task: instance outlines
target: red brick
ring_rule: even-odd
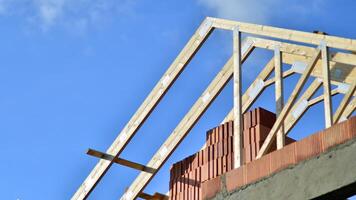
[[[199,160],[199,156],[198,158],[199,153],[196,153],[194,156],[192,165],[192,169],[196,169],[199,165],[198,164]]]
[[[350,117],[348,120],[349,126],[349,130],[350,138],[355,138],[356,136],[356,116],[352,116],[354,117]]]
[[[252,161],[255,160],[257,153],[257,146],[259,146],[259,144],[257,144],[254,142],[250,144],[251,148],[251,159]]]
[[[205,163],[201,168],[201,182],[208,180],[209,172],[209,163]]]
[[[223,141],[223,125],[220,125],[218,128],[218,142]]]
[[[256,133],[255,128],[250,128],[250,135],[251,141],[250,139],[250,144],[256,142]]]
[[[203,168],[199,167],[196,169],[196,180],[197,182],[201,182],[202,178],[201,180],[201,169]]]
[[[219,144],[218,146],[219,143],[216,143],[213,148],[213,159],[217,159],[218,157],[218,148]]]
[[[226,176],[226,188],[228,192],[230,192],[244,185],[244,174],[245,166],[243,166],[236,169],[230,171],[226,173],[225,178]]]
[[[202,196],[201,185],[198,190],[198,199],[202,199]]]
[[[257,121],[257,109],[253,109],[255,110],[252,110],[251,117],[251,126],[253,127],[257,125],[258,124]]]
[[[276,116],[275,114],[271,112],[261,108],[257,108],[257,124],[260,124],[271,128],[276,120]]]
[[[218,171],[218,159],[214,159],[213,161],[214,169],[213,174],[213,178],[217,177]]]
[[[233,163],[234,154],[232,153],[230,154],[228,154],[227,159],[227,171],[228,171],[232,170],[234,166]]]
[[[223,155],[225,155],[229,153],[229,149],[228,146],[229,142],[229,138],[226,138],[226,140],[224,140],[223,147]]]
[[[246,120],[247,118],[246,123],[247,121],[246,127],[243,128],[245,129],[253,127],[252,126],[252,111],[250,111],[246,113]]]
[[[229,147],[228,152],[233,152],[233,138],[232,136],[230,140],[229,138],[228,145],[228,149]]]
[[[229,137],[228,126],[229,122],[228,122],[224,124],[224,138],[228,138]]]
[[[209,166],[209,173],[208,180],[212,178],[214,175],[214,160],[212,160],[208,162]]]
[[[279,150],[270,153],[271,157],[271,173],[275,173],[276,172],[284,169],[291,165],[295,164],[296,162],[296,158],[295,154],[296,144],[294,143],[289,145],[288,145]]]
[[[202,165],[203,164],[204,164],[208,162],[209,158],[209,147],[206,147],[203,151],[203,157],[204,157]]]
[[[233,132],[234,134],[233,127],[233,121],[230,121],[228,127],[229,125],[228,130],[232,137],[234,135]]]
[[[222,159],[222,167],[221,165],[222,169],[222,173],[228,172],[227,171],[227,156],[223,156]]]
[[[243,160],[244,158],[244,163],[247,163],[251,162],[252,158],[251,147],[251,145],[244,147],[243,150],[244,156]]]
[[[329,128],[324,130],[321,134],[322,141],[322,145],[323,151],[325,151],[329,148],[339,144],[343,143],[352,138],[352,131],[349,130],[350,126],[349,121],[347,121],[337,124],[334,125]]]
[[[178,177],[176,180],[177,194],[182,191],[181,186],[182,186],[181,183],[181,177]]]
[[[170,196],[170,197],[174,197],[176,192],[176,186],[175,182],[172,181],[171,183]]]
[[[248,146],[251,142],[250,134],[251,130],[249,129],[244,129],[243,132],[243,147]]]
[[[212,145],[207,148],[208,152],[208,162],[212,160],[213,160],[214,151],[212,150],[214,150],[214,146]]]
[[[208,130],[206,133],[206,145],[210,145],[211,143],[211,134],[212,130]]]
[[[305,160],[320,154],[322,152],[322,148],[321,137],[320,133],[316,133],[316,134],[311,135],[297,142],[296,143],[296,161],[297,163],[301,161]]]
[[[294,140],[294,139],[287,136],[285,138],[285,144],[288,145],[294,142],[296,142],[296,140]]]
[[[210,145],[214,144],[215,142],[215,128],[213,128],[211,134],[211,141]]]
[[[201,152],[200,166],[201,166],[207,161],[207,157],[205,156],[207,156],[206,152],[206,148],[204,148]]]
[[[249,163],[245,165],[246,169],[246,184],[252,183],[266,176],[270,175],[270,158],[271,160],[270,154],[268,154],[261,157],[261,158]]]
[[[180,200],[184,200],[183,196],[184,198],[184,196],[182,192],[179,192],[177,196],[177,199]]]
[[[209,199],[213,197],[218,193],[221,191],[222,185],[219,177],[212,179],[201,184],[203,185],[201,186],[202,192],[202,199]]]
[[[257,126],[256,124],[255,131],[255,135],[256,137],[255,142],[263,142],[265,140],[269,133],[271,129],[271,128],[265,126],[260,124],[258,124]]]

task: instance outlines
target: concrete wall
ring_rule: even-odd
[[[253,184],[248,185],[231,192],[227,192],[225,184],[221,184],[222,186],[221,191],[212,199],[237,199],[241,200],[246,199],[250,200],[259,199],[269,200],[284,199],[294,200],[319,198],[322,199],[342,199],[356,193],[356,139],[353,139],[347,142],[331,148],[318,156],[306,161],[298,163],[298,164],[263,179]],[[221,176],[220,178],[223,183],[227,177]]]

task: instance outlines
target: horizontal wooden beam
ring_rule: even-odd
[[[295,72],[294,70],[290,69],[288,70],[284,72],[283,71],[283,76],[281,77],[286,78],[294,74]],[[265,81],[265,84],[264,84],[266,87],[271,85],[275,83],[275,77],[274,77],[272,78],[271,78]]]
[[[248,23],[239,22],[230,20],[215,18],[210,18],[213,22],[213,27],[221,29],[229,30],[233,30],[234,27],[239,26],[241,32],[251,34],[262,36],[270,37],[297,42],[305,43],[308,44],[319,45],[321,41],[325,41],[327,46],[334,48],[343,49],[345,50],[356,51],[356,40],[351,39],[332,36],[328,35],[324,35],[306,32],[287,29],[268,26],[259,25]]]
[[[295,44],[283,42],[278,41],[265,38],[258,38],[250,36],[247,36],[249,37],[245,37],[252,40],[256,48],[260,48],[267,49],[273,51],[275,45],[279,45],[280,46],[280,50],[284,53],[292,54],[307,57],[311,57],[313,54],[315,48],[298,44]],[[329,53],[330,59],[330,63],[333,63],[333,65],[339,65],[356,66],[356,55],[354,54],[347,53],[334,51],[330,51]]]
[[[112,161],[115,163],[131,168],[141,171],[147,172],[150,173],[155,173],[156,171],[156,169],[137,163],[124,159],[113,156],[106,153],[101,152],[96,150],[90,149],[88,149],[87,152],[88,155],[93,156],[98,158],[103,159],[110,161]]]

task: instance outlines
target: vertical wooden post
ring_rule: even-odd
[[[330,77],[329,70],[330,72],[329,62],[329,53],[328,48],[325,42],[323,40],[320,44],[321,51],[322,65],[323,78],[324,98],[324,108],[325,120],[325,124],[326,128],[330,127],[333,123],[332,106],[331,94],[330,89]]]
[[[234,102],[233,100],[234,108],[234,141],[234,167],[237,168],[242,165],[242,133],[243,129],[242,116],[242,107],[241,82],[242,84],[241,77],[241,32],[239,31],[239,27],[234,27],[233,32],[233,80]]]
[[[274,54],[275,74],[275,89],[276,109],[276,113],[277,117],[279,116],[283,108],[284,104],[283,85],[283,80],[282,61],[280,47],[279,45],[276,45],[274,50]],[[282,122],[282,124],[278,132],[277,133],[277,149],[282,149],[285,144],[284,126],[284,122]]]

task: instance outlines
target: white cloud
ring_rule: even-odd
[[[197,0],[200,4],[216,13],[217,17],[232,19],[240,21],[256,23],[263,24],[269,23],[274,17],[280,17],[293,16],[293,14],[299,17],[296,20],[300,19],[301,15],[305,15],[313,13],[320,11],[325,1],[321,0],[287,0],[289,1],[281,0],[267,0],[263,1],[259,0]]]
[[[38,16],[41,21],[42,25],[43,28],[46,29],[50,28],[51,26],[55,24],[58,19],[63,13],[63,9],[64,1],[62,0],[40,0],[36,2],[36,8],[38,8]]]
[[[269,3],[264,1],[263,2],[256,0],[198,0],[199,3],[211,10],[215,11],[218,17],[226,18],[249,22],[257,22],[261,23],[265,21],[268,14],[269,8]]]
[[[115,16],[120,15],[120,19],[125,15],[132,16],[135,4],[135,0],[0,0],[0,17],[5,15],[10,16],[18,16],[30,23],[31,27],[38,28],[45,32],[58,27],[63,27],[69,30],[73,30],[79,33],[83,32],[90,27],[96,27]]]

